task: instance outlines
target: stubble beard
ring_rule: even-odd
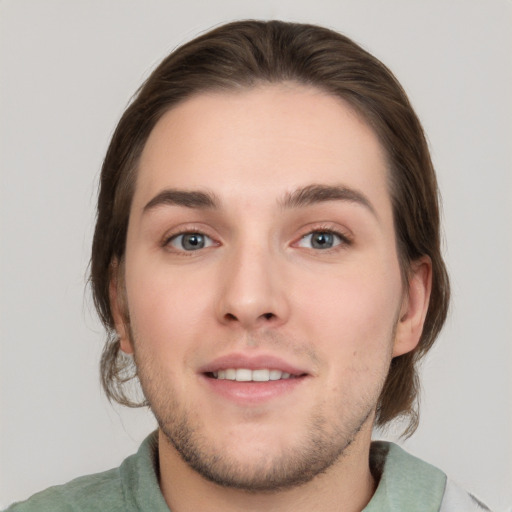
[[[236,459],[229,454],[221,453],[204,438],[187,413],[182,414],[171,421],[163,421],[153,410],[159,425],[166,439],[188,465],[204,478],[220,486],[245,491],[251,493],[272,493],[300,486],[312,480],[326,471],[344,455],[373,412],[369,411],[349,434],[337,432],[329,433],[323,418],[313,418],[308,427],[306,437],[299,446],[290,447],[280,453],[268,453],[259,460],[246,463]]]
[[[361,430],[372,419],[375,408],[375,399],[360,400],[358,404],[346,404],[345,410],[350,414],[345,418],[339,417],[335,425],[321,412],[321,408],[313,409],[304,431],[301,442],[282,450],[278,453],[264,453],[256,460],[242,461],[234,456],[238,447],[234,446],[230,453],[214,445],[213,441],[205,437],[203,425],[196,411],[188,411],[185,406],[176,399],[176,393],[171,389],[163,389],[161,383],[165,381],[156,376],[155,370],[148,367],[136,354],[136,365],[143,390],[165,439],[191,468],[204,478],[218,485],[251,493],[260,492],[270,493],[292,488],[305,484],[325,472],[345,455]]]

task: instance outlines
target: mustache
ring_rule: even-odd
[[[238,337],[234,343],[233,347],[240,349],[246,348],[253,349],[269,349],[276,350],[281,353],[289,353],[299,357],[305,357],[314,364],[318,365],[321,359],[318,354],[313,343],[309,341],[300,340],[273,329],[264,329],[256,331],[251,331],[244,333],[242,337]]]
[[[208,345],[210,350],[216,353],[230,351],[252,351],[256,350],[263,351],[267,350],[285,359],[290,355],[300,360],[305,360],[309,362],[313,368],[317,368],[321,366],[322,360],[315,346],[314,341],[301,339],[297,337],[289,335],[274,329],[269,328],[252,331],[247,331],[229,336],[219,340],[212,340]],[[132,324],[128,324],[126,327],[133,345],[134,352],[133,357],[136,366],[138,367],[142,362],[140,357],[141,353],[146,351],[140,345],[145,343],[138,335]],[[172,344],[172,333],[168,342]]]

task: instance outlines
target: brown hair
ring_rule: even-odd
[[[91,280],[95,304],[108,333],[101,361],[102,382],[108,397],[128,406],[145,405],[131,401],[124,387],[137,374],[131,360],[123,357],[110,308],[109,287],[114,262],[123,260],[127,228],[139,157],[152,129],[165,112],[192,95],[209,90],[229,90],[254,87],[259,84],[292,81],[321,89],[348,102],[375,131],[387,153],[390,171],[390,189],[401,269],[405,283],[412,262],[425,255],[432,260],[433,284],[430,302],[420,342],[414,351],[394,358],[378,404],[376,423],[381,426],[398,416],[407,416],[409,420],[408,434],[413,432],[418,423],[417,406],[418,386],[417,363],[431,347],[445,320],[449,301],[449,283],[440,248],[440,226],[437,182],[422,128],[402,88],[393,75],[382,63],[345,36],[322,27],[276,21],[240,21],[221,26],[182,46],[164,59],[139,90],[119,122],[106,155],[102,169],[98,202],[97,220],[92,247]]]

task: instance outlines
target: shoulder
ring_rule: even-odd
[[[13,504],[4,512],[95,512],[102,510],[113,512],[132,512],[140,510],[150,510],[154,512],[170,512],[161,493],[158,482],[158,446],[157,433],[152,433],[142,444],[137,453],[124,460],[120,467],[104,472],[78,478],[66,484],[52,487],[33,496],[26,501]]]
[[[450,479],[448,479],[441,507],[439,512],[457,512],[461,510],[469,512],[481,512],[485,511],[490,512],[489,508],[474,496],[460,487]]]
[[[34,511],[43,512],[49,511],[56,512],[84,512],[102,510],[117,511],[125,510],[119,467],[105,472],[77,478],[66,484],[51,487],[34,495],[28,500],[14,504],[5,511],[8,512],[30,512]]]
[[[471,495],[450,481],[442,471],[428,463],[411,455],[395,444],[380,441],[372,443],[370,458],[370,464],[379,481],[376,492],[364,512],[400,511],[404,510],[418,512],[474,512],[488,511],[488,508]]]
[[[411,455],[397,445],[392,443],[379,441],[372,443],[370,455],[370,465],[377,468],[381,474],[376,491],[365,512],[382,511],[392,511],[405,510],[419,512],[437,512],[441,504],[446,483],[446,476],[443,472],[431,465]]]

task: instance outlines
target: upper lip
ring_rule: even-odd
[[[238,353],[231,353],[219,357],[206,364],[199,369],[199,373],[212,373],[227,369],[237,369],[241,368],[253,370],[262,369],[270,369],[279,370],[297,376],[303,375],[309,373],[304,369],[294,365],[279,357],[271,355],[260,355],[250,356]]]

